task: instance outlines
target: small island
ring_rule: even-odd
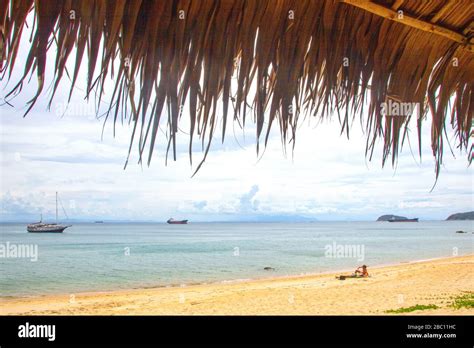
[[[471,212],[457,213],[453,214],[449,216],[446,220],[446,221],[463,220],[474,220],[474,211],[469,211]]]
[[[382,221],[399,220],[408,220],[408,218],[403,216],[399,216],[390,214],[386,215],[383,215],[379,217],[376,221]]]

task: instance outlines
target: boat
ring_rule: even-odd
[[[414,218],[410,219],[406,218],[404,219],[393,218],[389,219],[386,221],[393,222],[418,222],[418,218]]]
[[[55,223],[43,223],[41,220],[40,222],[29,224],[27,227],[27,231],[31,233],[61,233],[67,228],[71,226],[72,225],[62,225]]]
[[[98,220],[93,223],[99,224],[100,223],[105,223],[101,220]]]
[[[56,191],[56,223],[43,223],[42,220],[42,214],[39,222],[34,223],[27,225],[27,231],[31,233],[61,233],[67,228],[72,226],[70,225],[66,225],[58,224],[58,194]],[[64,206],[63,209],[64,211]]]
[[[188,220],[175,220],[172,218],[171,218],[167,220],[167,223],[170,224],[187,224],[188,222]]]

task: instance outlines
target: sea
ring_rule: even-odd
[[[339,271],[350,271],[363,264],[371,267],[474,253],[474,221],[421,221],[416,223],[362,222],[243,223],[191,223],[187,225],[172,225],[157,223],[76,223],[62,233],[27,233],[25,224],[0,223],[0,297],[22,297],[124,289],[184,286],[195,284],[236,282],[243,280]],[[468,233],[455,233],[462,230]]]

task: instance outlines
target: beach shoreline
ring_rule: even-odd
[[[434,305],[439,308],[410,312],[410,314],[445,314],[449,315],[464,314],[474,315],[474,310],[469,308],[454,309],[450,304],[455,296],[474,292],[474,283],[471,278],[474,273],[474,254],[468,255],[403,262],[397,264],[369,267],[371,278],[338,280],[334,276],[348,272],[347,270],[310,274],[286,276],[169,287],[157,287],[123,290],[84,292],[73,294],[46,295],[34,297],[14,297],[0,299],[1,315],[217,315],[221,314],[240,315],[294,315],[350,315],[359,314],[368,315],[387,314],[386,311],[418,305]]]
[[[307,272],[291,274],[244,278],[204,281],[186,282],[154,285],[140,286],[127,288],[105,289],[84,290],[64,292],[64,291],[53,292],[40,295],[36,294],[14,295],[0,296],[0,303],[4,300],[37,299],[41,298],[63,296],[70,296],[70,294],[90,295],[99,294],[106,294],[122,292],[127,292],[147,290],[154,290],[186,287],[208,285],[217,285],[236,284],[252,282],[267,281],[272,281],[290,279],[295,279],[325,275],[347,274],[353,272],[355,267],[351,268],[344,268],[336,270],[331,270],[316,272]],[[367,265],[371,269],[375,269],[402,265],[419,263],[447,259],[445,260],[466,256],[474,256],[474,254],[467,254],[458,256],[443,256],[424,259],[413,260],[393,262],[389,262],[373,265]]]
[[[316,272],[311,272],[257,277],[230,279],[207,281],[185,282],[155,285],[141,286],[127,288],[105,289],[99,289],[79,291],[71,291],[67,292],[61,291],[39,295],[35,294],[21,295],[16,295],[0,296],[0,303],[4,300],[39,299],[40,298],[63,296],[70,296],[70,294],[88,295],[117,293],[122,292],[128,292],[148,290],[153,290],[179,288],[195,286],[237,284],[253,282],[286,280],[320,276],[323,275],[335,275],[352,273],[355,267],[351,268],[344,268],[336,270],[331,270]],[[469,255],[451,256],[443,256],[424,259],[403,261],[382,263],[374,265],[367,265],[371,269],[375,269],[395,266],[433,261],[445,259],[447,260]]]

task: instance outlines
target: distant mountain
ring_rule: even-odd
[[[407,218],[408,217],[394,215],[388,214],[390,215],[383,215],[379,217],[376,221],[381,221],[396,220],[406,220]]]
[[[450,215],[446,220],[474,220],[474,211],[469,211],[471,212],[458,213]]]

